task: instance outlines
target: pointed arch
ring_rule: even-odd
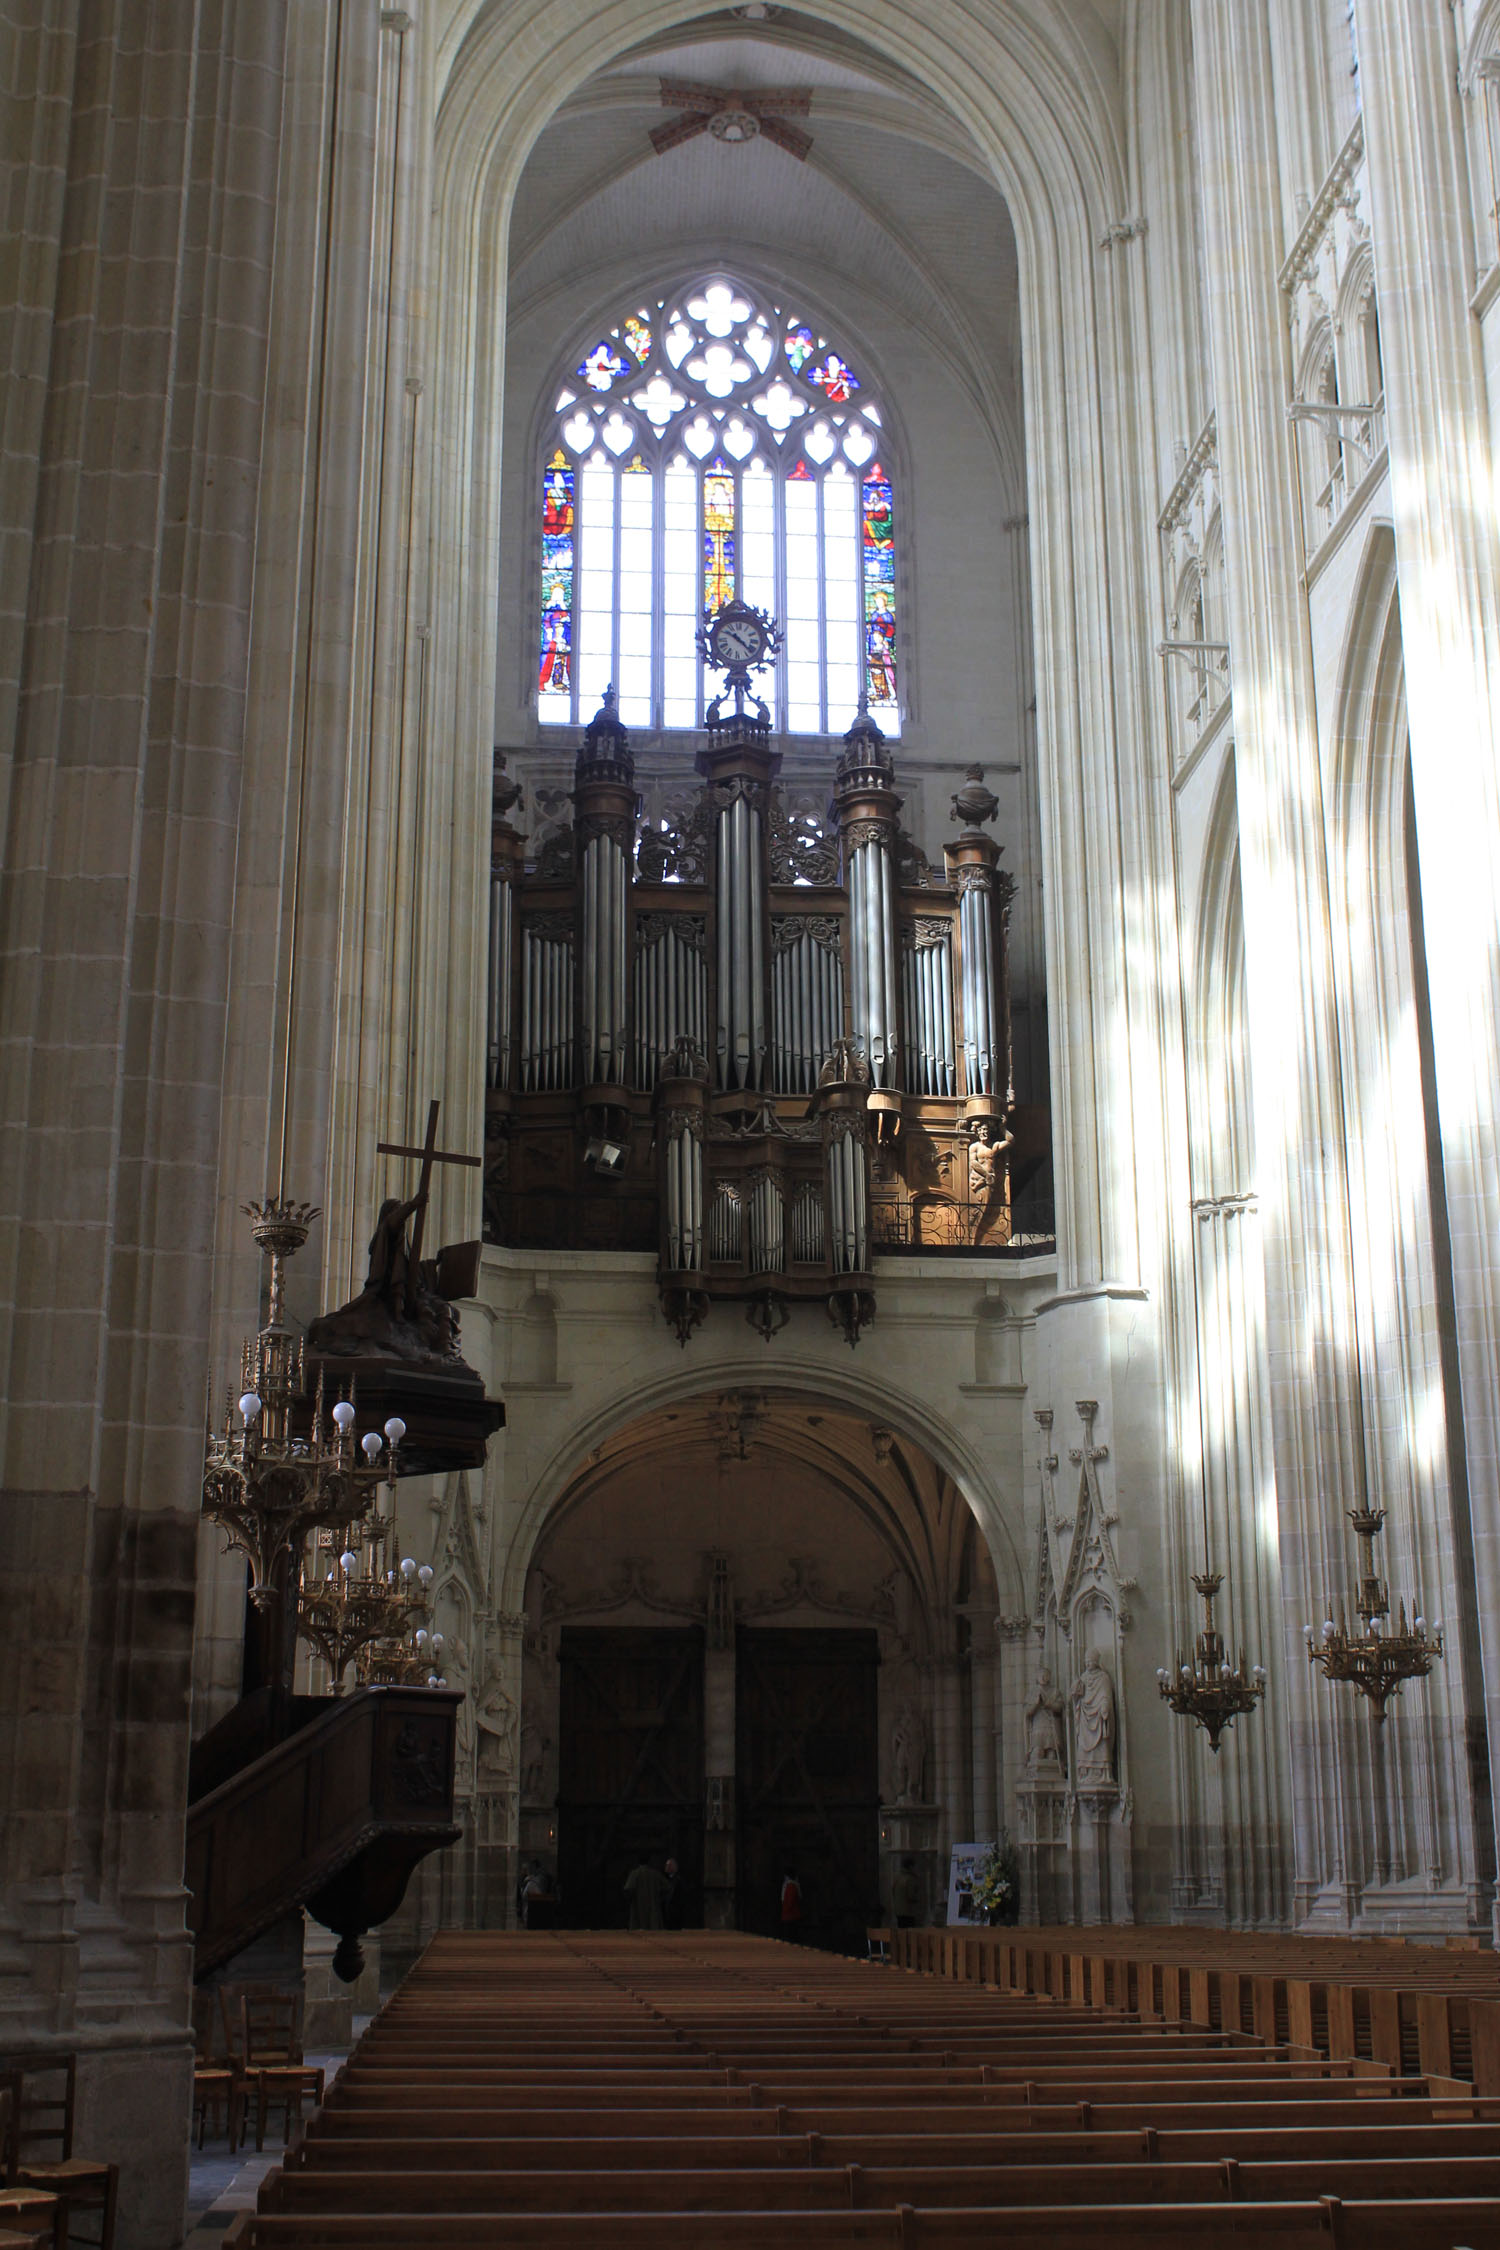
[[[1365,542],[1338,681],[1330,753],[1329,825],[1330,895],[1337,933],[1337,1008],[1351,1187],[1358,1354],[1368,1472],[1375,1497],[1387,1510],[1387,1569],[1393,1587],[1454,1589],[1461,1615],[1450,1623],[1447,1658],[1388,1735],[1386,1833],[1374,1842],[1376,1883],[1454,1892],[1462,1867],[1494,1866],[1488,1802],[1477,1799],[1471,1776],[1487,1772],[1488,1760],[1472,1760],[1467,1737],[1482,1723],[1472,1547],[1457,1406],[1457,1371],[1444,1344],[1443,1307],[1451,1291],[1435,1107],[1426,1065],[1425,995],[1395,540],[1390,524],[1375,524]],[[1456,1896],[1454,1906],[1474,1917],[1480,1901]]]

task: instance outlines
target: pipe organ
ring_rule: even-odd
[[[800,1301],[821,1300],[852,1344],[874,1312],[874,1260],[881,1252],[998,1250],[1009,1240],[1009,1032],[1005,948],[1010,884],[984,826],[999,809],[976,767],[953,803],[964,829],[932,869],[901,827],[891,751],[862,706],[835,765],[826,826],[786,810],[765,707],[713,708],[696,763],[703,786],[679,821],[641,822],[629,740],[608,693],[577,754],[571,828],[552,835],[533,862],[506,816],[518,792],[500,769],[496,780],[490,902],[485,1219],[488,1239],[526,1248],[655,1250],[663,1309],[684,1343],[717,1300],[737,1300],[768,1340]]]

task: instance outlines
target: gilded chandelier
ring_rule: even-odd
[[[227,1408],[222,1428],[208,1433],[202,1493],[202,1511],[225,1531],[229,1548],[244,1553],[250,1565],[250,1597],[261,1608],[279,1599],[310,1530],[354,1524],[367,1516],[381,1481],[389,1480],[394,1491],[396,1446],[405,1426],[393,1417],[383,1437],[372,1431],[356,1444],[354,1401],[342,1398],[326,1412],[321,1377],[307,1423],[302,1422],[306,1375],[304,1346],[285,1324],[284,1261],[304,1244],[318,1208],[276,1197],[244,1207],[255,1240],[271,1257],[267,1323],[243,1345],[237,1424],[234,1407]]]
[[[1303,1630],[1309,1662],[1321,1667],[1328,1679],[1348,1683],[1369,1699],[1375,1724],[1384,1724],[1388,1698],[1399,1693],[1407,1680],[1426,1677],[1445,1651],[1441,1621],[1430,1629],[1414,1603],[1410,1621],[1404,1600],[1398,1606],[1394,1631],[1386,1627],[1390,1614],[1389,1587],[1376,1568],[1373,1543],[1387,1520],[1384,1508],[1363,1507],[1346,1510],[1364,1553],[1355,1607],[1363,1630],[1350,1632],[1343,1603],[1332,1604],[1318,1636],[1310,1624]]]
[[[1204,1602],[1205,1620],[1187,1660],[1178,1654],[1175,1669],[1159,1668],[1157,1675],[1160,1694],[1176,1714],[1196,1720],[1207,1731],[1210,1749],[1217,1755],[1223,1731],[1235,1717],[1253,1710],[1266,1693],[1267,1673],[1259,1663],[1247,1671],[1243,1649],[1237,1665],[1230,1665],[1225,1639],[1215,1626],[1213,1605],[1224,1578],[1207,1563],[1204,1571],[1193,1576],[1192,1582]]]
[[[353,1662],[358,1684],[437,1684],[426,1652],[434,1638],[426,1624],[433,1569],[406,1556],[398,1566],[387,1561],[393,1526],[389,1518],[377,1514],[366,1520],[357,1547],[353,1536],[338,1557],[332,1557],[333,1536],[324,1532],[304,1560],[297,1602],[297,1632],[329,1663],[335,1695],[342,1692],[346,1670]],[[396,1434],[391,1440],[393,1450],[405,1428],[393,1417]]]

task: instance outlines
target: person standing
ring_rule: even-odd
[[[557,1898],[554,1886],[541,1861],[533,1858],[523,1882],[521,1896],[523,1925],[530,1930],[555,1927]]]
[[[683,1925],[682,1885],[679,1863],[674,1857],[668,1857],[663,1864],[667,1887],[663,1905],[663,1923],[667,1929],[680,1929]]]
[[[624,1891],[629,1903],[629,1928],[633,1930],[661,1930],[664,1926],[664,1909],[669,1890],[668,1877],[648,1861],[642,1861],[632,1870],[624,1885]]]
[[[784,1941],[797,1943],[802,1941],[803,1897],[801,1885],[794,1869],[788,1868],[783,1875],[780,1897],[780,1914],[781,1936]]]

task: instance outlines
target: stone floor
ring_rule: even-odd
[[[261,2182],[281,2158],[282,2148],[278,2129],[274,2127],[264,2152],[255,2151],[252,2118],[249,2142],[231,2155],[226,2139],[208,2140],[201,2151],[195,2145],[191,2153],[187,2236],[182,2250],[216,2250],[237,2212],[254,2208]],[[308,2053],[308,2065],[323,2067],[331,2084],[349,2049]],[[356,2016],[354,2026],[356,2039],[370,2019]]]

